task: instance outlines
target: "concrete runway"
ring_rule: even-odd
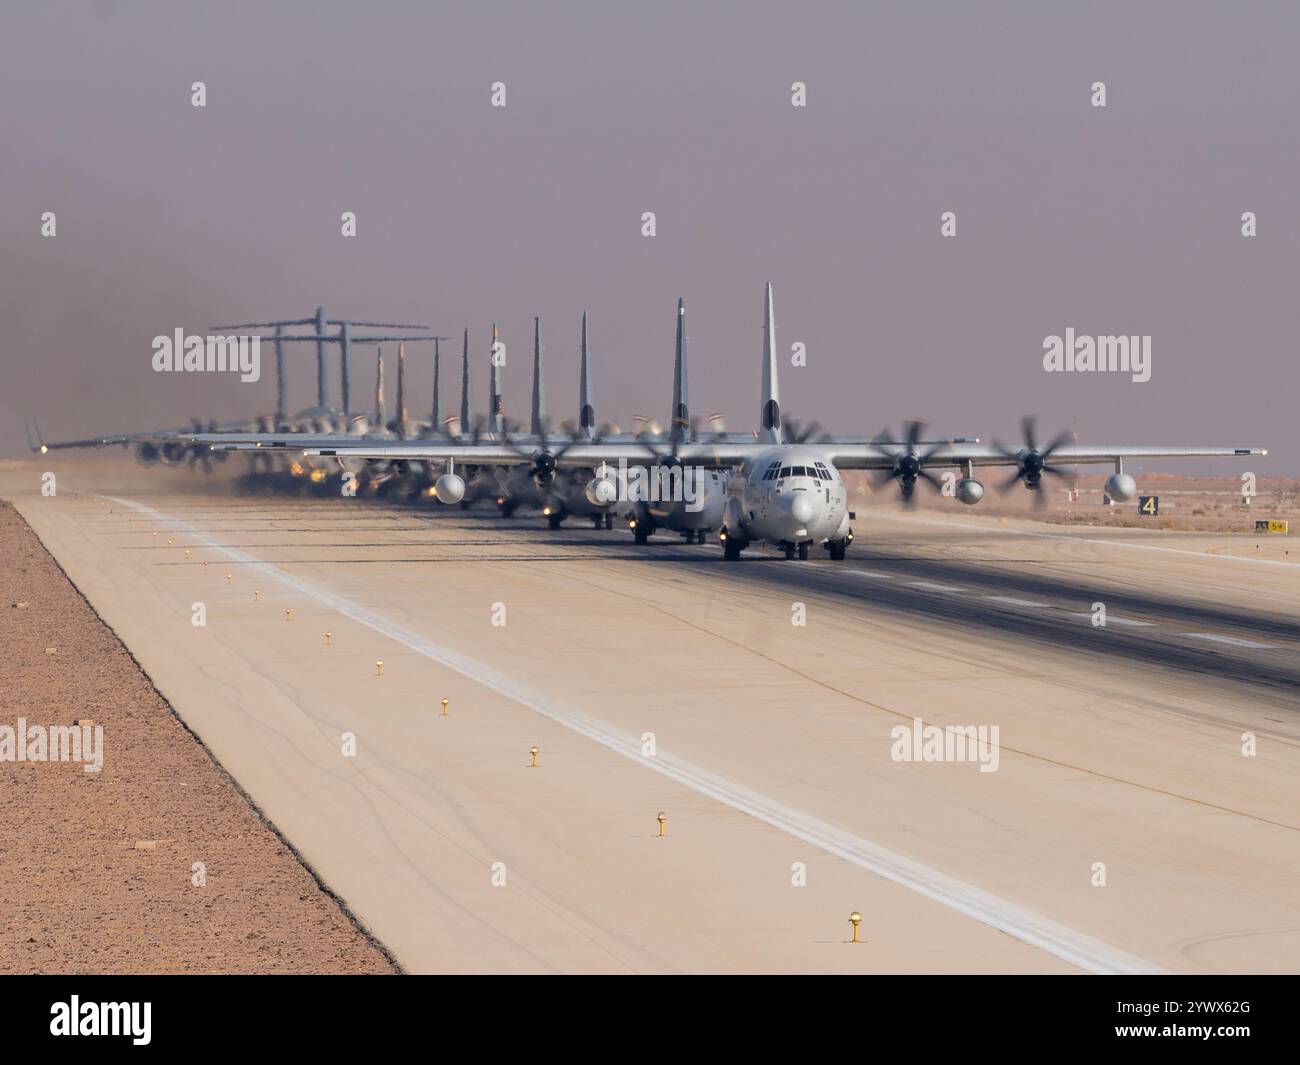
[[[1300,593],[1300,565],[1256,538],[1069,529],[936,507],[908,515],[861,509],[848,562],[786,562],[760,552],[727,566],[717,545],[689,547],[665,538],[639,551],[626,531],[546,530],[536,521],[350,501],[126,494],[68,472],[54,500],[35,495],[30,475],[0,485],[181,715],[320,873],[412,971],[1295,971],[1300,968]],[[890,729],[918,718],[936,725],[998,725],[1000,766],[893,761]],[[863,945],[849,946],[848,911],[861,910]],[[190,625],[192,603],[206,604],[207,627]],[[356,757],[340,754],[342,733],[357,735]],[[1093,603],[1106,603],[1107,627],[1092,625]],[[1243,733],[1255,734],[1257,753],[1243,757]],[[793,863],[805,863],[807,885],[795,887]],[[667,839],[656,839],[658,811],[667,813]]]

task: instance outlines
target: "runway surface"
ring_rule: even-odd
[[[0,485],[178,711],[318,872],[412,971],[1294,971],[1300,967],[1300,911],[1294,886],[1300,843],[1300,564],[1256,538],[1066,529],[939,508],[907,515],[861,510],[848,561],[787,562],[759,552],[725,565],[719,548],[663,540],[637,550],[626,531],[544,530],[540,522],[343,500],[146,495],[67,476],[51,500],[6,476]],[[1001,755],[995,773],[971,763],[895,762],[891,728],[924,724],[999,726]],[[849,911],[861,911],[863,945],[849,946]],[[190,624],[195,602],[206,606],[206,627]],[[341,754],[345,733],[356,734],[356,756]]]

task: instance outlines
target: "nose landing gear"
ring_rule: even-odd
[[[829,540],[823,545],[828,552],[831,560],[837,561],[841,561],[845,559],[847,549],[853,538],[852,530],[850,529],[847,536],[842,539],[833,539]]]

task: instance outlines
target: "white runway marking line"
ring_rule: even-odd
[[[1236,646],[1255,649],[1268,649],[1276,647],[1276,645],[1234,637],[1208,633],[1187,632],[1180,634],[1185,637],[1221,643]]]
[[[227,556],[410,649],[663,776],[842,859],[1081,968],[1094,973],[1144,973],[1164,971],[1149,962],[976,887],[967,884],[862,837],[787,806],[756,791],[660,751],[653,759],[641,755],[641,738],[587,716],[526,687],[523,682],[415,633],[348,599],[235,549],[226,547],[194,527],[132,500],[103,496],[114,504],[131,507]]]
[[[962,593],[965,590],[956,586],[921,580],[923,581],[912,581],[906,582],[908,586],[934,591]]]
[[[1119,617],[1112,615],[1106,615],[1106,626],[1112,625],[1116,625],[1136,627],[1154,627],[1156,623],[1134,619]],[[1095,616],[1090,612],[1076,612],[1071,616],[1088,619],[1092,619]]]
[[[897,578],[893,575],[855,569],[844,570],[850,575],[875,579],[892,580]]]
[[[987,600],[1005,603],[1010,605],[1034,607],[1043,607],[1048,605],[1040,602],[1033,601],[1002,595],[986,595],[982,597]]]

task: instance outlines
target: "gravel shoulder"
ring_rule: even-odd
[[[396,967],[384,949],[356,924],[172,711],[116,635],[102,622],[11,505],[0,502],[0,640],[5,652],[0,678],[0,757],[8,726],[13,750],[0,764],[0,897],[6,901],[0,919],[0,973],[392,973]],[[102,770],[87,773],[81,761],[16,761],[20,718],[31,728],[89,721],[102,728]]]

